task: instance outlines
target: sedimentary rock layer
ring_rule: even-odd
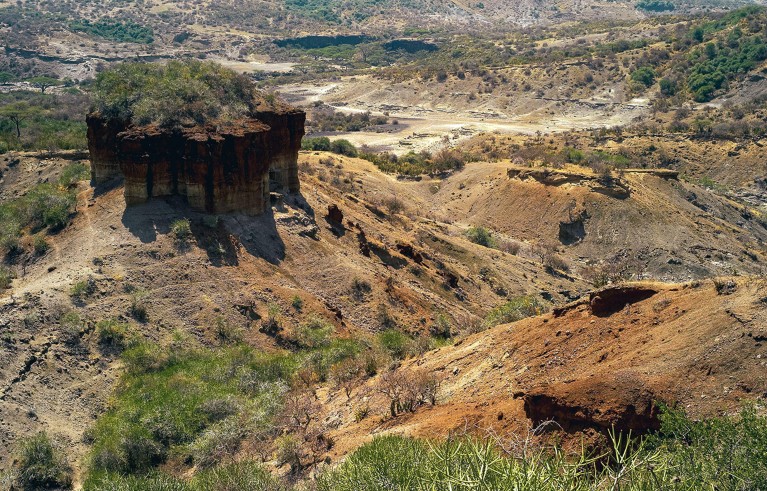
[[[174,195],[184,196],[193,208],[212,213],[241,212],[254,215],[262,213],[268,205],[270,187],[285,189],[291,192],[299,192],[297,160],[304,129],[305,115],[302,111],[293,110],[285,112],[259,112],[255,118],[215,126],[211,125],[177,129],[168,129],[151,126],[138,127],[92,114],[88,116],[88,135],[92,166],[92,177],[94,184],[99,184],[119,176],[124,176],[126,204],[132,205],[144,202],[150,198]]]

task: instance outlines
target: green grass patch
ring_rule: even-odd
[[[443,441],[425,441],[396,436],[378,437],[351,454],[342,464],[320,476],[317,483],[317,491],[360,491],[390,489],[419,491],[443,490],[487,490],[586,491],[601,490],[648,491],[653,490],[690,491],[706,489],[746,490],[767,489],[767,466],[763,465],[767,452],[767,419],[748,407],[740,415],[694,422],[678,411],[664,409],[661,432],[645,439],[612,434],[610,448],[600,452],[567,454],[555,446],[543,447],[531,441],[519,446],[525,453],[502,452],[495,441],[460,438]]]
[[[243,346],[216,350],[176,350],[166,354],[144,342],[125,351],[124,358],[129,369],[121,381],[111,407],[97,422],[91,433],[93,444],[90,458],[89,483],[97,482],[106,474],[136,475],[148,472],[172,456],[192,456],[211,436],[204,433],[229,418],[237,418],[237,425],[244,432],[270,431],[271,420],[280,406],[280,399],[300,360],[289,354],[262,354]]]
[[[513,298],[505,303],[491,310],[485,319],[485,324],[489,327],[518,321],[525,318],[542,314],[546,310],[545,307],[538,298],[531,295],[525,295]]]

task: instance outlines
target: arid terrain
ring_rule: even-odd
[[[672,476],[678,466],[651,463],[677,446],[700,450],[668,423],[679,410],[687,429],[751,423],[751,456],[763,450],[763,426],[767,381],[767,12],[750,1],[499,1],[363,0],[63,2],[0,1],[0,302],[0,489],[206,489],[375,489],[383,470],[355,468],[388,435],[438,454],[443,443],[486,442],[501,462],[524,463],[530,448],[561,477],[580,458],[587,484],[556,489],[649,489],[713,489],[761,489],[763,473],[729,473],[742,487]],[[621,464],[614,440],[630,433],[640,466]],[[685,461],[730,453],[750,468],[746,450],[713,446]],[[34,481],[26,473],[47,447],[52,474]],[[456,489],[508,489],[462,476]],[[655,483],[636,487],[631,473],[648,469]],[[246,485],[225,473],[252,465]],[[390,489],[424,489],[447,484],[395,484]],[[550,489],[527,483],[513,489]]]

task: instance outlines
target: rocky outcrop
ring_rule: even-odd
[[[605,317],[621,310],[627,306],[649,298],[658,293],[657,289],[639,284],[635,285],[615,286],[607,287],[590,293],[589,301],[591,313],[596,316]]]
[[[552,386],[535,388],[524,395],[524,409],[527,416],[537,426],[547,421],[553,421],[566,431],[580,431],[590,427],[602,431],[613,429],[620,431],[646,432],[660,428],[659,413],[656,403],[658,396],[652,392],[633,384],[615,384],[583,382],[580,381],[572,384],[559,384]]]
[[[258,112],[254,118],[223,124],[171,129],[148,126],[139,127],[91,113],[87,119],[93,183],[97,185],[119,176],[124,177],[126,204],[131,205],[146,202],[149,198],[175,195],[184,196],[193,208],[211,213],[241,212],[253,215],[262,214],[269,205],[270,190],[299,191],[297,157],[304,131],[305,113],[297,110]]]
[[[631,192],[627,183],[621,178],[612,174],[600,175],[593,175],[584,173],[572,172],[557,169],[541,168],[511,167],[507,172],[508,177],[523,180],[533,180],[545,185],[558,187],[566,184],[582,186],[586,186],[594,192],[619,199],[625,199],[629,197]]]

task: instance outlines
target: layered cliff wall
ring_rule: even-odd
[[[215,126],[211,125],[177,129],[166,129],[153,126],[132,126],[123,122],[106,119],[97,114],[90,114],[87,119],[93,183],[99,184],[119,176],[124,176],[126,204],[132,205],[144,202],[151,198],[174,195],[184,196],[193,208],[212,213],[242,212],[253,215],[263,213],[268,205],[270,189],[298,192],[300,188],[297,162],[301,141],[304,134],[305,113],[296,110],[282,112],[266,111],[257,113],[255,118]]]

